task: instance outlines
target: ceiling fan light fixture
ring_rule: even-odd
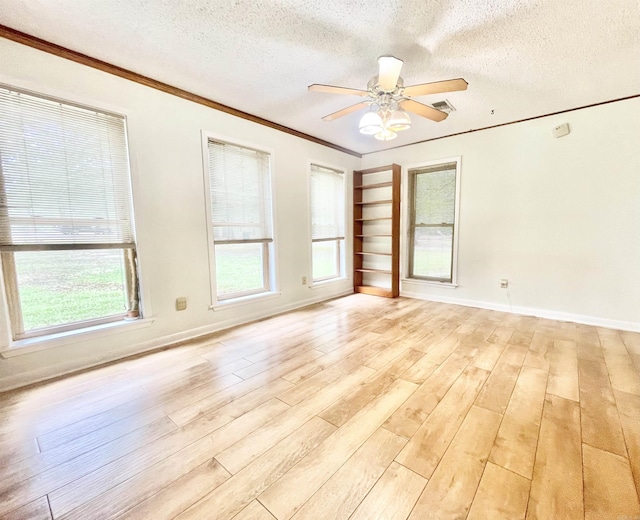
[[[395,132],[397,132],[409,129],[411,126],[411,119],[409,115],[406,111],[401,109],[397,109],[392,112],[389,117],[387,121],[386,128]]]
[[[389,141],[394,139],[397,137],[397,133],[394,131],[389,129],[385,129],[375,134],[374,137],[379,140],[384,141]]]
[[[332,121],[368,106],[369,108],[359,121],[359,133],[366,135],[371,135],[382,141],[388,141],[397,138],[397,133],[411,128],[412,120],[409,113],[437,122],[443,121],[454,108],[447,102],[434,102],[432,106],[411,99],[415,96],[419,96],[466,90],[469,84],[462,78],[405,86],[404,81],[400,75],[404,61],[392,56],[386,55],[378,57],[378,73],[369,80],[366,90],[320,84],[309,85],[308,89],[311,91],[351,95],[357,95],[366,99],[355,104],[323,117],[324,121]]]
[[[368,135],[372,135],[377,134],[384,131],[384,127],[382,118],[377,112],[373,111],[367,111],[363,116],[360,121],[359,126],[359,130],[361,134]]]

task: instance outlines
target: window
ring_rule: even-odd
[[[312,242],[312,264],[313,282],[319,282],[343,276],[344,270],[344,247],[345,209],[344,186],[344,172],[312,164],[310,186]]]
[[[17,339],[73,329],[121,319],[127,315],[138,316],[138,298],[135,247],[132,220],[132,205],[124,117],[48,99],[16,90],[0,87],[0,253],[13,337]]]
[[[457,204],[459,161],[455,160],[434,165],[430,165],[409,169],[409,194],[410,206],[409,229],[409,278],[429,280],[438,282],[455,283],[455,273],[457,230]]]
[[[214,140],[207,140],[209,165],[208,178],[210,228],[209,239],[213,249],[213,274],[215,299],[221,301],[271,291],[271,266],[273,238],[270,169],[270,155],[266,152]]]

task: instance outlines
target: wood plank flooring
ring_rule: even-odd
[[[217,519],[256,520],[393,519],[640,519],[640,334],[405,298],[389,299],[357,294],[225,331],[200,340],[0,396],[0,519]]]

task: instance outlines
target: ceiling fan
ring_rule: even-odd
[[[319,84],[308,85],[308,91],[336,94],[357,95],[368,99],[323,117],[324,121],[331,121],[368,106],[369,108],[360,121],[359,131],[366,135],[373,135],[378,139],[386,141],[397,137],[397,132],[408,129],[411,125],[410,112],[437,122],[444,120],[449,114],[440,110],[411,99],[414,96],[466,90],[468,84],[463,78],[414,85],[405,87],[403,80],[399,75],[404,61],[392,56],[382,56],[378,58],[379,69],[378,74],[370,79],[365,90]]]

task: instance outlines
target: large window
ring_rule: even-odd
[[[213,252],[214,294],[216,300],[220,301],[271,291],[271,266],[273,237],[270,170],[270,156],[267,152],[209,139],[207,143],[209,164],[208,181],[210,200],[209,212],[210,218],[210,242]]]
[[[344,270],[345,199],[344,194],[344,172],[312,164],[311,169],[310,191],[311,209],[312,247],[312,264],[313,282],[319,282],[343,276]]]
[[[409,278],[421,279],[438,282],[455,283],[455,272],[457,229],[457,196],[459,161],[453,160],[448,162],[409,169],[409,196],[410,204],[409,227]]]
[[[72,105],[0,86],[0,250],[4,283],[14,339],[72,329],[138,315],[138,297],[129,167],[124,117]]]

